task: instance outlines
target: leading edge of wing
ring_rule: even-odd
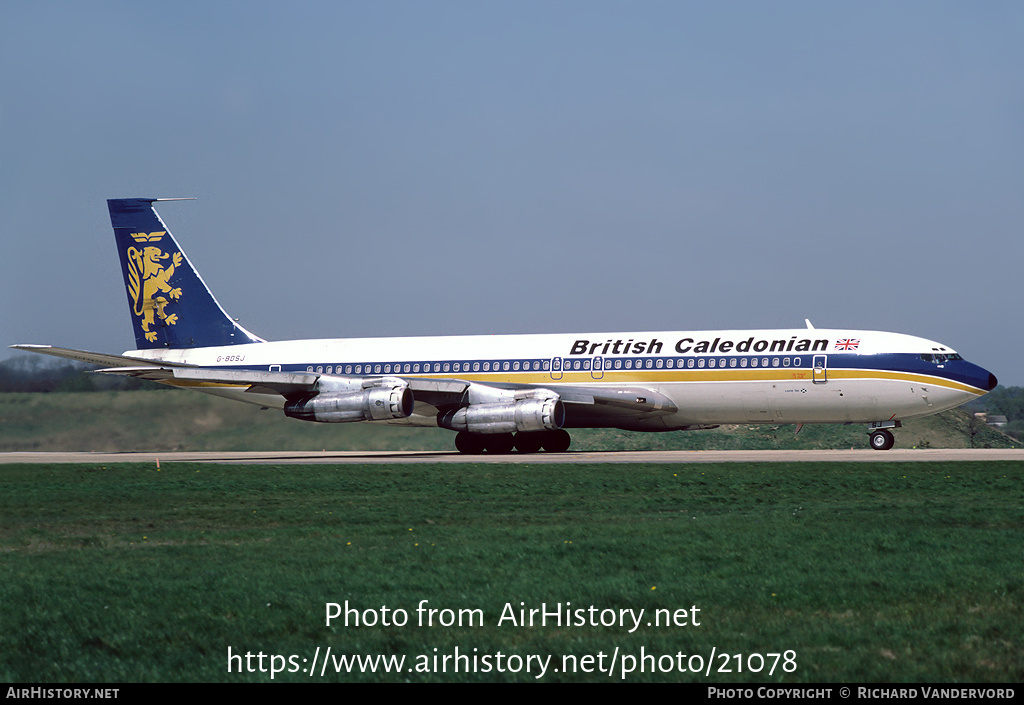
[[[265,371],[188,367],[150,366],[126,367],[97,370],[98,373],[128,376],[185,387],[209,387],[214,386],[237,387],[247,387],[246,393],[275,394],[287,397],[322,390],[327,381],[333,379],[360,387],[371,386],[384,378],[378,377],[359,378],[304,372]],[[469,383],[456,380],[437,380],[414,378],[404,380],[415,393],[435,393],[451,398],[460,398]]]

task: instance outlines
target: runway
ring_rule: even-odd
[[[261,464],[438,464],[484,463],[501,464],[656,463],[663,464],[793,462],[832,462],[851,463],[874,462],[1024,461],[1024,449],[896,449],[884,452],[867,449],[849,450],[769,450],[747,451],[637,451],[549,453],[494,455],[466,455],[451,451],[284,451],[262,452],[122,452],[114,453],[92,452],[14,452],[0,453],[0,464],[25,463],[84,463],[88,464],[198,462],[252,465]]]

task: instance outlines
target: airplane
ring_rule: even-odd
[[[886,451],[894,446],[893,430],[905,421],[953,408],[995,389],[997,377],[942,344],[906,334],[858,330],[805,328],[787,329],[328,339],[268,342],[245,329],[224,311],[156,211],[155,203],[188,199],[129,198],[107,200],[122,270],[137,348],[115,355],[41,345],[13,345],[17,349],[101,365],[100,373],[134,377],[282,410],[286,417],[321,423],[367,422],[445,428],[456,432],[455,446],[461,453],[566,452],[572,441],[567,429],[606,427],[635,431],[661,432],[706,429],[725,424],[867,424],[870,448]]]

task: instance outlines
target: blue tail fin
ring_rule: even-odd
[[[233,321],[222,309],[154,209],[153,202],[172,199],[109,199],[108,206],[125,282],[136,341],[138,349],[167,348],[189,348],[263,342]]]

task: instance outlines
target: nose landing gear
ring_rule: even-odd
[[[895,440],[894,435],[887,430],[878,430],[880,431],[875,431],[870,434],[869,442],[872,448],[876,450],[888,450],[893,447]]]
[[[894,445],[895,439],[893,433],[888,429],[902,427],[902,421],[887,421],[885,422],[876,422],[871,424],[868,431],[869,435],[869,444],[873,450],[890,450]]]

